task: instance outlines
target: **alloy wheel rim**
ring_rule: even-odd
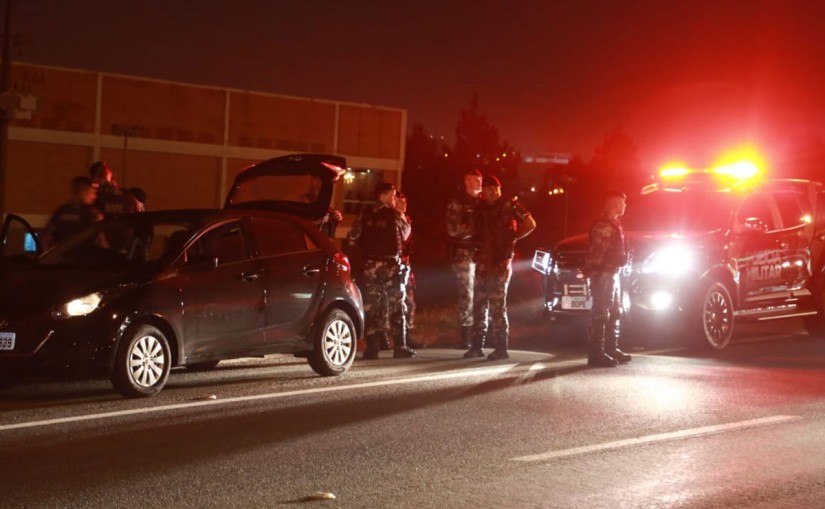
[[[706,334],[712,345],[718,347],[726,344],[730,334],[732,314],[729,303],[724,295],[718,291],[713,291],[708,297],[705,305],[704,314],[704,321]]]
[[[146,388],[154,386],[162,377],[166,362],[161,342],[156,337],[149,335],[140,337],[133,345],[129,357],[129,372],[132,379],[138,386]]]
[[[338,366],[344,366],[352,354],[353,346],[352,333],[349,326],[342,320],[334,320],[328,326],[324,335],[323,348],[324,354],[331,364]]]

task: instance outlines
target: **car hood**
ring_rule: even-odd
[[[24,313],[35,312],[63,304],[73,299],[95,292],[109,290],[121,285],[134,284],[145,279],[145,276],[120,272],[37,266],[31,266],[27,268],[0,273],[0,309],[4,313]]]
[[[299,216],[313,221],[322,218],[328,211],[331,201],[334,183],[346,170],[346,159],[338,156],[318,154],[296,154],[263,161],[247,168],[237,175],[226,198],[224,208],[260,209],[286,213]]]

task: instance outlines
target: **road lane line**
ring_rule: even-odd
[[[659,442],[670,441],[728,432],[748,428],[760,427],[801,420],[801,416],[779,415],[769,417],[689,429],[673,432],[650,435],[641,437],[554,451],[532,455],[511,458],[511,461],[530,462],[544,461],[591,453]]]
[[[245,402],[277,399],[297,396],[398,385],[480,376],[499,375],[512,371],[513,374],[536,373],[534,365],[526,366],[514,363],[509,363],[491,367],[466,369],[429,375],[327,387],[297,390],[275,393],[233,397],[213,400],[207,400],[117,411],[94,414],[90,414],[36,421],[0,425],[0,432],[14,430],[119,417],[149,414],[208,406],[224,405]],[[557,369],[571,363],[581,365],[581,360],[546,363],[545,369]]]

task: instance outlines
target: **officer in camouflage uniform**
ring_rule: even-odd
[[[446,230],[450,240],[450,254],[452,267],[457,279],[458,287],[458,304],[459,324],[461,328],[461,339],[460,348],[466,349],[471,347],[471,339],[473,323],[473,295],[475,271],[475,263],[473,259],[473,253],[474,249],[472,243],[474,211],[480,199],[482,176],[478,170],[470,170],[464,176],[464,191],[448,204],[446,215]]]
[[[500,181],[495,177],[484,177],[482,185],[482,199],[475,211],[474,226],[474,239],[477,249],[475,253],[474,326],[471,348],[464,354],[465,358],[484,357],[485,337],[489,338],[495,349],[487,358],[491,360],[508,359],[509,326],[506,306],[507,292],[512,272],[512,261],[515,243],[530,234],[536,228],[536,223],[529,212],[514,198],[510,199],[502,197]],[[488,313],[491,321],[488,332]]]
[[[89,171],[91,179],[95,182],[98,187],[97,198],[95,205],[103,215],[107,217],[112,214],[132,213],[136,211],[136,206],[134,200],[129,194],[124,192],[113,178],[113,172],[106,162],[102,161],[97,161],[91,165]]]
[[[413,340],[410,334],[415,325],[415,318],[416,304],[414,295],[416,286],[415,277],[411,264],[411,259],[413,239],[412,230],[410,234],[402,244],[401,258],[402,270],[402,279],[404,283],[405,290],[405,294],[407,341],[408,346],[415,348],[423,348],[424,345]],[[407,198],[406,194],[398,191],[396,208],[403,214],[409,224],[413,224],[407,211]]]
[[[627,250],[622,228],[618,218],[624,214],[626,206],[626,196],[620,192],[611,192],[606,197],[602,214],[589,229],[590,244],[584,268],[589,280],[593,303],[591,313],[591,322],[588,333],[589,352],[587,365],[594,366],[613,367],[620,363],[630,362],[632,357],[618,348],[620,325],[621,304],[619,287],[616,281],[618,270],[627,263]]]
[[[402,278],[402,270],[400,257],[403,243],[410,235],[410,226],[403,213],[396,209],[396,191],[393,185],[388,183],[380,183],[376,190],[377,202],[366,207],[356,220],[348,235],[348,241],[359,247],[364,257],[363,279],[366,347],[363,359],[378,359],[380,340],[387,330],[391,329],[394,342],[394,358],[407,358],[415,356],[415,351],[406,345],[406,321],[405,290]],[[385,304],[387,310],[382,309]]]

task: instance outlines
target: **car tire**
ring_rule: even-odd
[[[339,309],[331,309],[319,323],[314,332],[313,343],[313,351],[309,353],[308,361],[313,370],[321,376],[337,376],[347,372],[355,359],[357,348],[356,330],[352,320],[347,313]]]
[[[819,338],[825,338],[825,286],[821,286],[816,297],[816,310],[818,314],[804,317],[804,324],[806,329],[811,336]]]
[[[162,390],[168,380],[172,359],[168,341],[163,333],[155,327],[147,324],[138,324],[129,328],[122,339],[115,355],[115,362],[111,380],[115,389],[127,398],[135,398],[148,397],[156,394]]]
[[[186,369],[189,371],[198,372],[205,371],[209,371],[215,368],[219,364],[220,360],[215,360],[209,361],[195,363],[186,365]]]
[[[721,350],[728,346],[734,331],[734,311],[733,300],[728,289],[723,283],[716,281],[711,281],[703,286],[698,307],[693,314],[694,325],[691,329],[691,336],[697,339],[701,347],[716,350]]]

